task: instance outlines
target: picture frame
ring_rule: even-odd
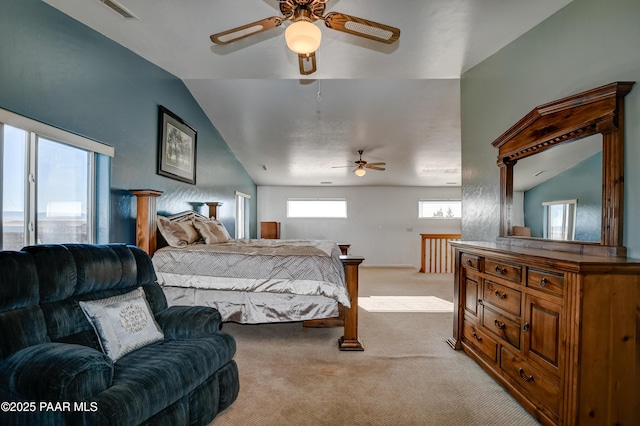
[[[156,171],[159,175],[195,185],[196,181],[197,143],[197,130],[175,114],[164,107],[160,105],[159,110],[158,166]]]

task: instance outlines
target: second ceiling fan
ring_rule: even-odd
[[[282,0],[279,5],[283,16],[273,16],[235,28],[211,35],[210,39],[214,44],[224,45],[279,26],[285,21],[292,21],[285,31],[285,37],[288,47],[298,54],[298,60],[301,74],[306,75],[311,74],[317,70],[315,53],[319,46],[321,38],[321,31],[313,22],[320,20],[324,21],[326,27],[336,30],[388,44],[398,41],[400,34],[400,29],[368,20],[332,11],[324,16],[325,4],[330,0]]]
[[[385,168],[380,166],[384,166],[387,164],[384,162],[380,162],[370,163],[362,159],[363,150],[358,150],[359,158],[358,160],[354,161],[355,165],[354,173],[360,177],[366,175],[366,169],[369,169],[382,171],[386,170]],[[350,167],[354,167],[352,166],[335,166],[332,168]]]

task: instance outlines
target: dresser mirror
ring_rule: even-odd
[[[556,240],[600,243],[601,236],[602,204],[602,136],[597,134],[567,143],[561,144],[520,160],[514,165],[513,180],[512,227],[521,226],[528,237]]]
[[[624,98],[633,86],[634,82],[616,82],[536,107],[492,143],[499,150],[497,163],[500,168],[500,232],[498,240],[505,243],[558,250],[616,256],[626,256],[626,250],[623,246],[624,146]],[[559,160],[564,160],[566,170],[549,179],[547,186],[555,186],[542,198],[535,200],[537,214],[531,217],[524,203],[526,183],[536,173],[541,178]],[[568,192],[550,194],[562,187],[569,188],[579,181],[575,167],[590,168],[589,178],[600,176],[599,180],[590,180],[588,186],[600,186],[599,202],[592,200],[599,195],[577,188],[575,197]],[[527,198],[533,199],[534,190],[527,188]],[[564,216],[558,223],[554,223],[557,213]]]

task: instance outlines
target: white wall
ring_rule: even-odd
[[[448,199],[459,200],[462,192],[459,187],[298,187],[258,186],[257,215],[258,221],[276,221],[281,223],[281,239],[322,239],[351,244],[349,254],[365,256],[364,266],[405,266],[420,267],[421,233],[460,233],[461,224],[459,219],[418,219],[418,201],[426,199],[444,200]],[[347,202],[347,219],[307,219],[286,217],[286,203],[288,198],[316,198],[345,198]]]

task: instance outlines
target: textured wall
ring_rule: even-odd
[[[616,81],[640,81],[640,57],[637,52],[640,38],[640,3],[636,0],[574,0],[573,2],[521,37],[463,75],[461,85],[463,188],[463,238],[467,240],[494,240],[499,230],[499,171],[496,165],[497,151],[490,143],[533,108],[544,103]],[[640,82],[626,98],[625,226],[624,241],[630,257],[640,258],[640,170],[636,165],[640,158]]]
[[[143,59],[135,54],[39,0],[3,0],[0,17],[0,107],[68,131],[114,146],[116,153],[112,163],[111,241],[135,243],[135,205],[127,189],[151,188],[166,191],[158,201],[158,211],[173,213],[193,208],[192,202],[215,201],[225,202],[220,210],[222,219],[233,234],[234,227],[234,189],[252,195],[252,211],[255,212],[256,186],[194,99],[181,80]],[[156,175],[158,119],[158,105],[163,105],[197,129],[197,186],[184,183]],[[251,225],[252,235],[256,233],[255,213]]]

